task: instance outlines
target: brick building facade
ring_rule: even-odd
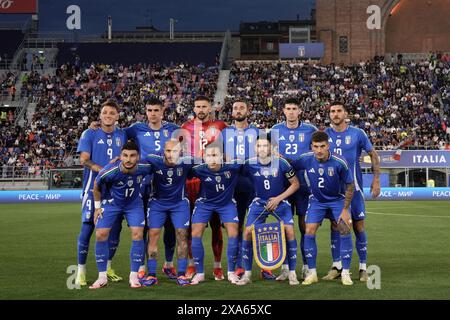
[[[382,55],[398,53],[420,53],[432,51],[441,51],[446,52],[450,51],[450,0],[316,0],[316,29],[318,41],[325,43],[325,55],[322,62],[351,63],[369,59],[376,55]],[[373,12],[367,13],[368,8],[372,5],[379,6],[380,28],[370,30],[367,25],[367,20],[372,16]]]

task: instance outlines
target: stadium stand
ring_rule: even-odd
[[[164,100],[167,108],[167,120],[181,124],[188,119],[188,108],[197,94],[214,95],[219,71],[216,66],[210,67],[190,65],[180,63],[169,66],[139,64],[129,67],[121,66],[114,67],[104,64],[82,65],[78,67],[74,65],[64,64],[58,69],[55,76],[41,75],[36,71],[31,73],[26,77],[21,94],[37,104],[31,123],[25,123],[24,128],[12,125],[2,126],[0,144],[1,155],[0,164],[4,165],[24,167],[35,166],[42,168],[69,167],[74,164],[72,156],[82,131],[86,129],[89,123],[97,118],[99,110],[91,111],[98,106],[108,97],[114,97],[123,107],[120,113],[120,124],[125,127],[137,121],[144,120],[143,103],[149,96],[157,96]]]
[[[440,89],[436,75],[442,74],[440,86],[448,87],[449,61],[443,57],[439,59],[434,57],[420,62],[405,62],[387,63],[380,59],[348,66],[310,64],[302,62],[283,61],[275,62],[236,62],[232,67],[226,105],[224,109],[224,117],[226,121],[231,121],[231,101],[237,97],[244,97],[251,102],[253,109],[251,121],[261,128],[269,128],[274,124],[283,120],[282,103],[288,97],[300,97],[303,113],[303,118],[321,127],[329,125],[327,111],[331,101],[343,101],[348,108],[352,123],[366,131],[377,148],[384,149],[392,149],[405,144],[412,148],[444,149],[448,142],[448,112],[442,115],[438,95]]]
[[[220,116],[227,122],[231,122],[231,101],[237,97],[245,97],[252,103],[253,110],[250,120],[261,128],[269,128],[274,124],[283,120],[281,108],[283,99],[293,96],[300,97],[303,113],[303,118],[321,127],[328,125],[327,108],[331,101],[344,101],[349,109],[352,123],[366,130],[377,149],[394,149],[398,147],[440,149],[447,148],[450,128],[447,89],[448,85],[449,57],[430,56],[430,59],[416,63],[398,61],[392,64],[379,59],[349,66],[325,65],[297,61],[253,62],[235,62],[232,68],[228,85],[228,95]],[[119,125],[126,126],[145,119],[142,106],[146,97],[157,96],[166,102],[166,120],[181,124],[188,119],[195,96],[200,93],[212,97],[216,93],[219,67],[183,63],[159,64],[119,64],[109,65],[105,63],[87,64],[71,56],[71,62],[62,63],[54,75],[47,75],[37,71],[23,73],[20,80],[23,84],[20,95],[37,104],[31,122],[25,120],[23,127],[16,126],[10,121],[3,121],[0,131],[0,164],[3,168],[3,176],[8,175],[6,167],[15,166],[25,174],[39,175],[46,169],[74,166],[74,154],[79,137],[91,121],[97,118],[97,111],[91,111],[109,97],[115,98],[123,106]],[[442,111],[440,101],[445,106]]]

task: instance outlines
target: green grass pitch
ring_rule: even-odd
[[[450,299],[450,282],[448,246],[450,242],[450,202],[409,201],[405,202],[367,202],[368,265],[378,265],[381,269],[381,290],[371,290],[357,280],[357,255],[354,250],[352,266],[354,284],[351,288],[342,286],[340,281],[328,282],[322,281],[309,287],[289,286],[287,282],[265,281],[257,280],[257,270],[255,266],[253,284],[242,287],[234,286],[225,281],[214,281],[212,274],[212,251],[210,245],[210,229],[206,230],[204,242],[205,246],[205,269],[207,281],[197,286],[179,287],[172,281],[159,274],[159,285],[151,288],[129,289],[127,281],[110,284],[106,289],[92,290],[86,288],[71,290],[66,287],[68,265],[76,265],[76,242],[80,224],[80,204],[0,204],[0,299],[238,299],[427,299]],[[321,277],[326,273],[330,264],[329,233],[329,222],[325,221],[318,235],[318,273]],[[121,243],[112,265],[120,276],[128,279],[130,234],[125,224]],[[97,275],[92,240],[88,260],[88,282],[92,283]],[[226,265],[226,235],[223,256],[223,267]],[[160,262],[165,254],[161,245],[160,252]]]

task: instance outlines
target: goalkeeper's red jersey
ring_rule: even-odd
[[[222,120],[218,120],[203,122],[194,119],[183,123],[182,128],[190,132],[190,148],[191,156],[198,157],[202,157],[206,146],[210,143],[217,140],[220,136],[223,129],[227,127],[226,123]]]

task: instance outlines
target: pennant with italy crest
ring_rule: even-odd
[[[273,270],[280,267],[285,259],[286,255],[286,243],[284,227],[284,223],[280,221],[278,222],[252,225],[253,251],[255,260],[259,267],[266,270]]]

